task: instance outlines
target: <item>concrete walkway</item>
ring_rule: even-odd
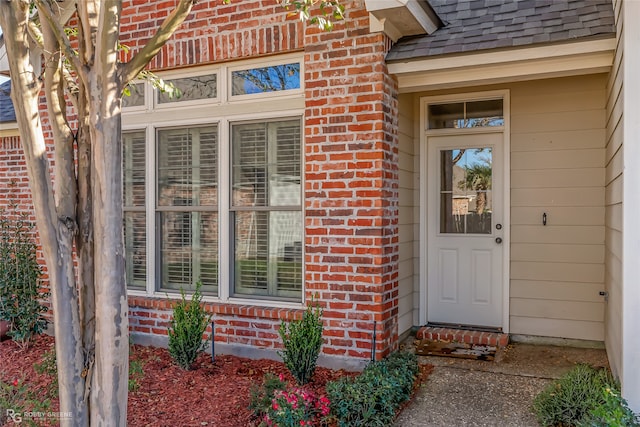
[[[395,425],[399,427],[468,426],[537,426],[536,418],[531,411],[531,405],[534,398],[546,385],[566,372],[577,363],[588,363],[594,366],[608,366],[604,349],[565,347],[525,344],[511,344],[505,349],[499,352],[494,362],[468,360],[434,356],[430,357],[420,357],[420,362],[434,365],[434,370],[410,405],[402,412]],[[411,350],[413,340],[405,342],[406,349]]]

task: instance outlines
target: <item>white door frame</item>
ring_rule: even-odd
[[[504,160],[503,195],[503,223],[504,227],[503,242],[503,278],[502,329],[503,333],[509,333],[509,302],[510,262],[510,103],[509,90],[498,90],[496,91],[478,92],[426,97],[420,98],[420,155],[420,171],[419,194],[420,203],[419,230],[420,263],[419,278],[420,287],[419,318],[420,324],[426,324],[428,316],[427,310],[428,304],[427,298],[428,292],[428,224],[429,216],[427,199],[428,177],[428,157],[427,136],[473,134],[487,132],[503,132],[503,156]],[[427,115],[427,106],[432,103],[440,102],[470,101],[503,98],[504,127],[453,129],[428,130]]]

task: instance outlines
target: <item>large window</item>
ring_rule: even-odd
[[[302,233],[300,147],[300,120],[232,124],[232,205],[234,257],[234,294],[293,297],[300,294],[302,282]]]
[[[146,230],[145,207],[145,132],[141,131],[123,132],[123,193],[126,279],[129,287],[135,289],[144,289],[146,285]]]
[[[235,298],[301,302],[303,287],[302,147],[301,115],[304,105],[300,77],[300,63],[289,58],[274,66],[248,62],[241,70],[256,71],[250,76],[279,76],[273,70],[286,70],[287,85],[273,90],[272,94],[250,89],[252,83],[246,83],[242,99],[233,97],[242,77],[249,78],[224,66],[185,78],[175,73],[166,77],[184,92],[181,98],[169,99],[164,95],[141,97],[124,104],[123,123],[128,130],[123,132],[124,224],[127,287],[150,294],[193,290],[197,282],[202,282],[204,294],[226,300]],[[224,90],[219,89],[220,77],[233,75],[234,79],[221,79],[229,86]],[[137,92],[144,93],[144,87],[136,86]],[[258,97],[248,104],[254,92]],[[243,65],[234,64],[234,70]]]
[[[205,126],[157,130],[156,176],[157,180],[157,218],[156,222],[158,231],[157,243],[161,268],[161,289],[170,289],[191,288],[198,281],[202,282],[204,292],[217,293],[218,251],[218,240],[217,201],[218,197],[217,174],[217,126]]]

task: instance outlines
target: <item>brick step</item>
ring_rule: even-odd
[[[453,342],[494,346],[500,348],[505,348],[509,342],[509,335],[504,333],[448,328],[443,327],[421,326],[416,335],[416,340],[426,340],[446,342]]]

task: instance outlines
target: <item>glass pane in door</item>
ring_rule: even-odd
[[[440,232],[450,234],[492,234],[492,150],[489,146],[483,148],[465,148],[440,151]]]

